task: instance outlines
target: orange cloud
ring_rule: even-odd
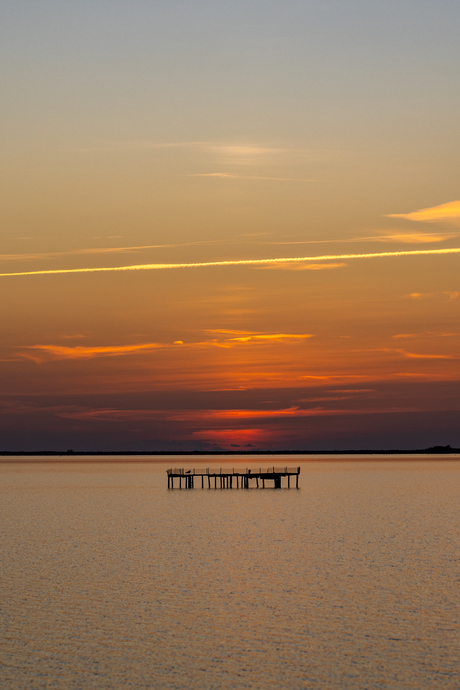
[[[421,299],[426,299],[433,298],[439,296],[446,296],[450,300],[456,300],[460,293],[456,291],[442,291],[444,292],[420,293],[415,292],[408,295],[410,298],[418,300]]]
[[[402,349],[397,349],[385,348],[380,351],[392,353],[397,353],[402,355],[405,357],[413,359],[445,359],[452,360],[457,358],[450,355],[425,354],[420,354],[416,353],[408,352]]]
[[[101,356],[120,356],[155,349],[163,346],[157,343],[147,343],[145,344],[119,346],[79,346],[71,347],[51,345],[40,345],[30,346],[24,349],[29,350],[37,351],[46,355],[50,355],[55,358],[64,359],[89,359]]]
[[[450,202],[433,207],[426,208],[405,214],[388,214],[387,217],[408,219],[412,221],[431,222],[451,222],[458,223],[460,220],[460,200]]]
[[[444,241],[458,237],[458,233],[439,233],[417,232],[393,231],[394,232],[389,232],[382,236],[373,238],[379,242],[393,242],[411,244],[436,243]]]
[[[224,329],[206,329],[206,333],[226,334],[237,335],[251,335],[255,332],[251,331],[236,330]]]
[[[21,346],[21,356],[39,363],[47,359],[64,359],[71,360],[90,359],[98,357],[107,357],[122,356],[146,352],[156,349],[180,348],[191,350],[215,348],[232,348],[249,342],[270,343],[293,341],[301,341],[313,337],[311,334],[265,334],[243,331],[221,330],[208,330],[207,333],[213,333],[225,335],[235,335],[237,337],[217,339],[186,343],[182,340],[177,340],[172,343],[150,343],[132,344],[117,346],[75,346],[45,345]]]
[[[397,339],[405,339],[427,337],[459,337],[460,333],[456,332],[436,332],[428,331],[421,333],[399,334],[393,335],[392,338]]]
[[[272,341],[295,340],[301,340],[308,339],[314,336],[310,334],[250,334],[252,335],[241,336],[229,339],[232,341],[242,342],[257,341]]]

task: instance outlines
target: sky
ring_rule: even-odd
[[[460,446],[460,129],[459,50],[460,6],[457,0],[141,0],[4,0],[0,28],[1,89],[0,124],[0,450],[301,450],[420,448],[436,445]]]

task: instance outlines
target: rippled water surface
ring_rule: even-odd
[[[415,689],[460,688],[459,611],[460,559],[460,461],[450,460],[301,462],[300,489],[168,490],[165,469],[182,461],[164,463],[1,463],[0,468],[2,639],[0,682],[2,688],[82,690],[114,688],[197,689]],[[258,459],[247,466],[271,465],[274,459]],[[219,468],[223,461],[218,458],[200,463]],[[277,458],[276,464],[293,464]]]

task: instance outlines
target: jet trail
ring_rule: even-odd
[[[247,266],[292,263],[317,262],[335,260],[347,260],[373,258],[410,256],[460,254],[460,248],[445,248],[443,249],[416,250],[354,254],[346,254],[279,258],[263,259],[231,260],[189,263],[169,263],[145,264],[111,267],[82,268],[72,269],[56,269],[20,272],[1,273],[0,277],[83,273],[125,271],[156,270],[187,268],[198,268],[228,266]]]

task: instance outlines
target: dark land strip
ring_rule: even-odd
[[[38,459],[45,457],[58,462],[62,460],[80,462],[90,458],[105,458],[109,462],[123,462],[126,457],[138,457],[140,462],[150,462],[160,457],[180,456],[186,459],[192,459],[199,456],[208,457],[214,456],[227,457],[290,456],[305,456],[310,457],[319,456],[322,460],[328,457],[337,458],[351,456],[386,456],[395,456],[434,455],[446,457],[460,455],[460,448],[455,448],[448,446],[437,446],[421,449],[377,449],[323,450],[242,450],[228,451],[224,450],[204,451],[200,450],[192,451],[131,451],[127,450],[113,451],[76,451],[72,450],[62,451],[35,450],[31,451],[0,451],[0,462],[7,462],[9,458],[31,458]]]

